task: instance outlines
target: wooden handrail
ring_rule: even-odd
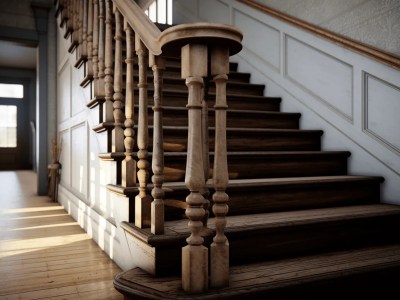
[[[253,0],[237,0],[240,2],[262,12],[294,25],[315,34],[334,42],[359,53],[370,57],[383,63],[400,69],[400,57],[376,48],[354,40],[344,36],[299,19],[274,9],[262,4],[258,3]]]
[[[143,12],[142,8],[136,3],[130,0],[113,0],[113,2],[118,9],[118,10],[122,12],[125,19],[140,38],[144,44],[151,54],[158,56],[162,53],[160,44],[158,40],[161,32],[157,27]]]

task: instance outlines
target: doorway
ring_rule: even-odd
[[[32,143],[31,131],[29,121],[29,110],[30,102],[28,90],[25,82],[21,80],[22,81],[6,82],[0,81],[0,170],[32,169],[30,143]]]

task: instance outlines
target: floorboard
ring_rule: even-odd
[[[0,246],[0,299],[123,299],[122,295],[115,290],[112,283],[114,276],[121,271],[118,267],[83,230],[75,220],[57,203],[51,202],[48,197],[40,197],[36,195],[36,174],[31,171],[0,171]]]

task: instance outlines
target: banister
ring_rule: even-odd
[[[228,174],[226,136],[226,116],[227,112],[226,87],[229,71],[229,56],[238,53],[242,48],[242,32],[230,25],[207,23],[194,23],[175,26],[161,32],[143,11],[142,5],[148,5],[152,0],[137,1],[140,5],[131,0],[93,0],[92,14],[85,14],[85,18],[92,17],[93,24],[92,61],[95,97],[103,98],[101,102],[102,122],[109,124],[111,142],[108,143],[109,151],[118,152],[125,150],[125,158],[122,163],[120,183],[127,188],[137,186],[140,193],[134,198],[135,224],[138,228],[150,227],[152,234],[164,234],[164,166],[162,97],[163,89],[163,71],[165,67],[165,55],[181,53],[181,76],[185,81],[188,91],[188,139],[185,183],[188,190],[186,214],[189,220],[188,225],[191,234],[182,250],[182,288],[189,293],[197,293],[207,291],[209,283],[214,289],[229,285],[229,244],[224,232],[227,222],[228,203],[229,197],[226,192],[229,179]],[[216,234],[210,247],[210,261],[208,257],[208,249],[203,244],[202,232],[207,220],[205,211],[209,205],[206,183],[209,172],[209,157],[207,104],[206,100],[207,80],[212,77],[216,85],[215,110],[215,136],[213,181],[215,192],[213,196]],[[149,139],[148,128],[148,81],[147,70],[152,67],[154,80],[153,111],[153,143],[151,160],[153,174],[152,178],[153,188],[150,196],[148,192],[148,186],[150,159],[148,148]],[[138,69],[138,88],[137,149],[136,159],[133,158],[134,136],[134,102],[133,49],[136,53]],[[126,33],[126,89],[124,98],[122,84],[123,58],[122,49],[123,45],[122,22]],[[72,34],[80,28],[74,26]],[[122,114],[125,103],[125,116]],[[208,272],[210,262],[210,279]]]
[[[125,19],[140,38],[144,44],[151,54],[158,56],[162,53],[160,44],[158,40],[161,32],[153,22],[144,13],[141,7],[136,3],[130,0],[113,0],[114,4],[123,15]]]

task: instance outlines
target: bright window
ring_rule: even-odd
[[[162,24],[172,24],[172,0],[155,0],[149,7],[149,9],[145,12],[153,22],[156,22]]]
[[[7,148],[15,148],[17,145],[17,107],[13,105],[0,105],[0,147]]]
[[[7,98],[23,98],[23,85],[19,84],[10,84],[0,83],[0,97]]]

